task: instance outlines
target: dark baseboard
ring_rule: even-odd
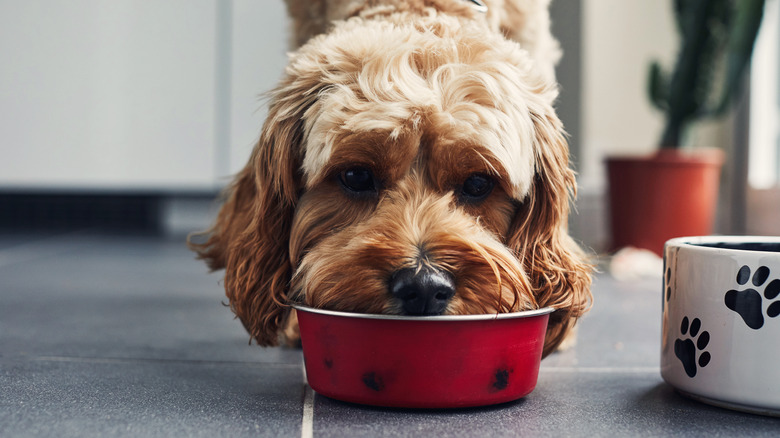
[[[94,229],[112,231],[121,230],[158,233],[162,228],[161,208],[163,197],[158,195],[84,194],[74,194],[18,193],[6,194],[0,193],[0,229],[15,231]]]

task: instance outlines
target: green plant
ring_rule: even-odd
[[[751,59],[754,44],[763,15],[765,0],[674,0],[674,10],[680,35],[680,48],[674,69],[671,75],[663,71],[658,61],[651,64],[649,75],[649,95],[654,106],[666,114],[665,128],[659,145],[663,148],[676,148],[681,146],[681,136],[690,123],[704,118],[722,116],[729,108],[731,103],[740,90],[744,73]]]

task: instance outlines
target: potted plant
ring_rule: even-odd
[[[633,157],[611,158],[607,160],[612,241],[612,250],[630,246],[648,249],[661,254],[664,242],[673,237],[711,234],[717,201],[720,172],[724,155],[720,149],[683,149],[683,138],[690,127],[702,119],[723,116],[740,91],[746,69],[750,61],[756,36],[763,16],[764,0],[674,0],[674,10],[680,34],[680,47],[672,74],[666,73],[656,61],[651,64],[649,75],[649,94],[652,104],[665,114],[665,127],[660,140],[660,151],[649,157]]]

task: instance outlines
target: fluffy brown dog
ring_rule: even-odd
[[[250,161],[227,190],[225,202],[205,242],[192,245],[212,269],[226,268],[225,287],[230,305],[252,337],[261,345],[277,345],[283,332],[294,338],[296,323],[290,301],[333,310],[391,314],[464,314],[506,312],[554,306],[545,343],[545,355],[556,349],[588,307],[591,266],[566,231],[570,197],[575,191],[574,172],[569,168],[567,142],[552,105],[558,93],[551,69],[558,56],[557,42],[550,36],[547,0],[486,0],[487,12],[479,12],[469,0],[289,0],[288,5],[300,47],[292,56],[280,85],[271,93],[268,117]]]

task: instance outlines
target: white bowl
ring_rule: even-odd
[[[780,415],[780,297],[780,237],[724,236],[675,238],[666,243],[664,253],[663,310],[661,373],[664,380],[684,394],[704,402],[724,407],[761,414]]]

